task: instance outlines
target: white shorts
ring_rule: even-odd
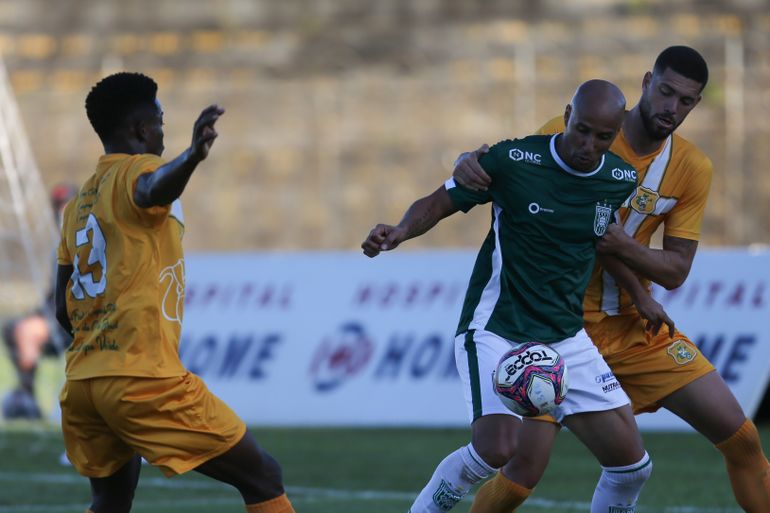
[[[631,403],[610,369],[583,329],[574,336],[557,343],[548,344],[564,357],[569,373],[569,389],[563,402],[552,414],[560,423],[564,417],[578,413],[611,410]],[[485,415],[499,414],[512,415],[520,418],[503,404],[494,391],[492,377],[494,371],[502,355],[520,343],[507,340],[491,332],[480,330],[471,330],[455,337],[455,354],[457,367],[463,386],[470,423]]]

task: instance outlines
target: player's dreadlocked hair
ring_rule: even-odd
[[[662,51],[657,58],[654,65],[653,72],[657,74],[662,74],[665,70],[669,68],[673,71],[685,77],[701,84],[701,92],[706,85],[708,80],[708,67],[703,57],[695,49],[685,46],[671,46]]]
[[[88,94],[85,103],[86,113],[91,124],[98,135],[103,142],[111,136],[114,130],[124,123],[130,114],[141,108],[152,108],[156,99],[157,85],[154,80],[140,73],[121,72],[108,76],[97,83]]]

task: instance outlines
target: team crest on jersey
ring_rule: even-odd
[[[680,339],[675,341],[667,348],[667,352],[674,360],[679,365],[684,365],[695,359],[697,355],[697,349],[692,346],[689,342]]]
[[[594,233],[600,237],[605,233],[609,224],[612,213],[612,208],[606,204],[597,203],[596,207],[594,223]]]
[[[448,511],[454,507],[462,498],[462,493],[451,487],[451,485],[442,479],[438,489],[433,495],[433,502],[443,511]]]
[[[183,259],[179,259],[174,265],[165,268],[160,272],[159,282],[166,285],[166,290],[164,294],[161,307],[164,318],[172,322],[178,322],[181,326],[185,288],[184,263]]]
[[[659,193],[640,185],[636,190],[633,197],[630,202],[630,205],[632,209],[642,214],[648,215],[654,212],[658,201],[660,197]]]

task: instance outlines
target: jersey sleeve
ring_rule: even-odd
[[[138,180],[141,175],[154,172],[159,167],[163,165],[164,161],[156,155],[144,154],[133,157],[130,166],[124,175],[122,201],[123,199],[125,213],[141,224],[152,226],[158,224],[166,219],[171,209],[171,205],[154,206],[147,208],[140,207],[135,203],[134,196]]]
[[[466,213],[475,205],[484,204],[492,201],[492,189],[494,188],[496,179],[499,175],[498,156],[499,155],[501,142],[491,147],[489,152],[483,155],[479,159],[479,163],[485,172],[489,175],[492,180],[490,188],[486,191],[475,191],[458,184],[453,178],[448,179],[444,185],[455,206],[462,211]]]
[[[551,135],[563,132],[565,129],[564,120],[564,116],[558,116],[553,118],[547,122],[537,130],[536,135]]]
[[[72,225],[71,219],[72,215],[72,210],[75,209],[76,202],[74,199],[66,205],[62,215],[62,227],[61,234],[58,246],[57,245],[56,256],[57,264],[65,266],[69,265],[73,265],[73,258],[67,245],[66,235],[68,232],[67,228]]]
[[[693,167],[692,174],[684,193],[664,221],[664,236],[677,237],[696,241],[700,239],[701,226],[712,178],[713,166],[710,160],[705,155],[701,155],[700,159]]]

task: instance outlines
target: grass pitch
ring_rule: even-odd
[[[405,513],[414,497],[443,457],[468,440],[468,430],[458,429],[252,429],[252,433],[282,464],[289,495],[297,511],[303,513]],[[89,504],[88,481],[59,463],[62,447],[60,432],[40,424],[7,424],[0,432],[0,513],[61,512],[83,512]],[[644,437],[655,466],[653,474],[643,492],[638,511],[652,513],[740,513],[733,499],[720,454],[704,439],[696,435],[648,433]],[[551,464],[543,481],[525,506],[518,510],[522,513],[587,512],[599,470],[591,456],[569,432],[563,432],[558,438]],[[155,468],[144,466],[133,511],[140,513],[203,512],[239,512],[243,509],[236,490],[193,473],[166,480]],[[467,513],[470,500],[466,499],[452,511]],[[763,427],[761,431],[766,448],[770,442],[770,429]]]

